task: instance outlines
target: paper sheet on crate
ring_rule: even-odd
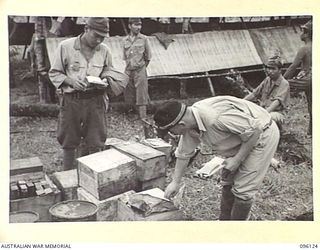
[[[157,188],[153,188],[155,189],[152,189],[141,192],[134,194],[131,195],[127,204],[131,207],[136,209],[138,212],[144,216],[148,216],[151,214],[177,210],[177,208],[172,201],[169,200],[164,197],[164,193],[161,189]]]
[[[195,176],[201,178],[209,178],[222,168],[225,166],[223,165],[224,159],[220,157],[216,156],[213,159],[206,163],[205,163],[201,169],[197,170]]]
[[[164,197],[164,191],[158,188],[154,188],[152,189],[146,190],[138,193],[141,194],[146,194],[151,196],[157,198],[168,201],[170,201],[170,200]]]

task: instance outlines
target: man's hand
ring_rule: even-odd
[[[235,157],[231,157],[229,158],[228,158],[223,162],[224,168],[230,171],[231,172],[232,172],[236,171],[239,167],[241,163],[242,162]]]
[[[84,81],[78,80],[71,78],[70,79],[69,77],[65,79],[65,83],[70,86],[76,90],[81,91],[85,91],[86,87],[87,87],[87,83]]]
[[[168,199],[171,199],[178,193],[179,189],[179,183],[172,181],[167,187],[165,190],[164,197]]]

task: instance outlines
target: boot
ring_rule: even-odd
[[[231,186],[229,185],[225,186],[223,186],[222,190],[222,194],[220,204],[220,213],[219,220],[230,220],[232,207],[234,202],[234,196],[232,192],[231,191]]]
[[[75,167],[75,149],[63,149],[63,169],[64,171],[74,169]]]
[[[243,200],[237,197],[235,197],[234,202],[231,213],[231,220],[248,220],[249,218],[250,211],[253,203],[253,199],[247,200]]]
[[[146,119],[147,115],[146,116],[147,106],[146,105],[142,105],[138,107],[139,115],[140,119]]]

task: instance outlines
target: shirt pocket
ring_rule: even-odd
[[[103,64],[95,63],[94,65],[93,63],[88,71],[88,75],[95,76],[99,77],[103,70],[104,65]]]
[[[133,46],[133,50],[136,55],[142,55],[144,52],[144,44],[139,43]]]
[[[68,68],[68,76],[75,79],[82,79],[85,75],[85,66],[83,65],[78,61],[72,61]]]
[[[69,68],[71,72],[76,72],[74,73],[79,72],[80,72],[83,67],[79,61],[73,61],[70,65],[70,66]]]

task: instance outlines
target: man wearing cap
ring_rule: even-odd
[[[82,138],[86,145],[89,153],[99,151],[104,145],[106,137],[106,116],[107,93],[105,88],[92,87],[86,80],[86,76],[92,76],[104,78],[105,72],[112,67],[112,56],[110,50],[106,45],[101,43],[108,34],[108,19],[100,17],[92,17],[87,20],[83,33],[77,37],[72,38],[62,41],[58,47],[49,74],[50,79],[57,89],[61,90],[62,94],[58,124],[57,138],[63,149],[63,169],[67,170],[75,167],[75,150],[79,145]]]
[[[258,87],[253,90],[253,92],[246,96],[244,99],[250,101],[260,99],[260,105],[267,110],[270,114],[272,118],[277,124],[281,129],[284,118],[283,113],[286,108],[287,108],[290,96],[290,89],[288,81],[281,75],[282,63],[280,57],[276,55],[270,58],[265,66],[266,70],[267,77],[262,81]]]
[[[177,159],[174,172],[171,183],[167,187],[165,191],[165,197],[171,198],[178,192],[182,177],[188,165],[189,160],[193,155],[197,146],[201,143],[208,145],[217,154],[225,157],[224,167],[221,174],[222,193],[220,207],[220,220],[244,220],[248,219],[254,197],[260,186],[267,171],[278,144],[279,138],[279,131],[274,121],[272,121],[270,114],[263,108],[249,101],[229,96],[217,96],[200,101],[189,107],[181,103],[174,101],[170,101],[165,103],[159,107],[154,116],[155,125],[161,130],[170,132],[177,135],[181,135],[178,146],[175,152]]]
[[[125,102],[131,106],[137,107],[139,114],[140,118],[142,119],[146,118],[146,109],[149,102],[148,87],[147,74],[146,69],[151,59],[151,51],[147,36],[140,33],[142,27],[142,23],[140,18],[129,18],[129,24],[130,34],[126,36],[123,42],[123,58],[126,62],[126,68],[125,72],[129,77],[129,82],[125,90],[124,94]]]
[[[301,27],[302,29],[302,33],[300,37],[305,44],[305,45],[301,47],[296,55],[294,60],[285,73],[284,76],[289,81],[291,88],[297,91],[304,91],[306,95],[308,104],[309,120],[308,134],[311,135],[312,133],[312,22],[310,21]],[[300,65],[301,69],[297,76],[293,77],[296,71]]]

